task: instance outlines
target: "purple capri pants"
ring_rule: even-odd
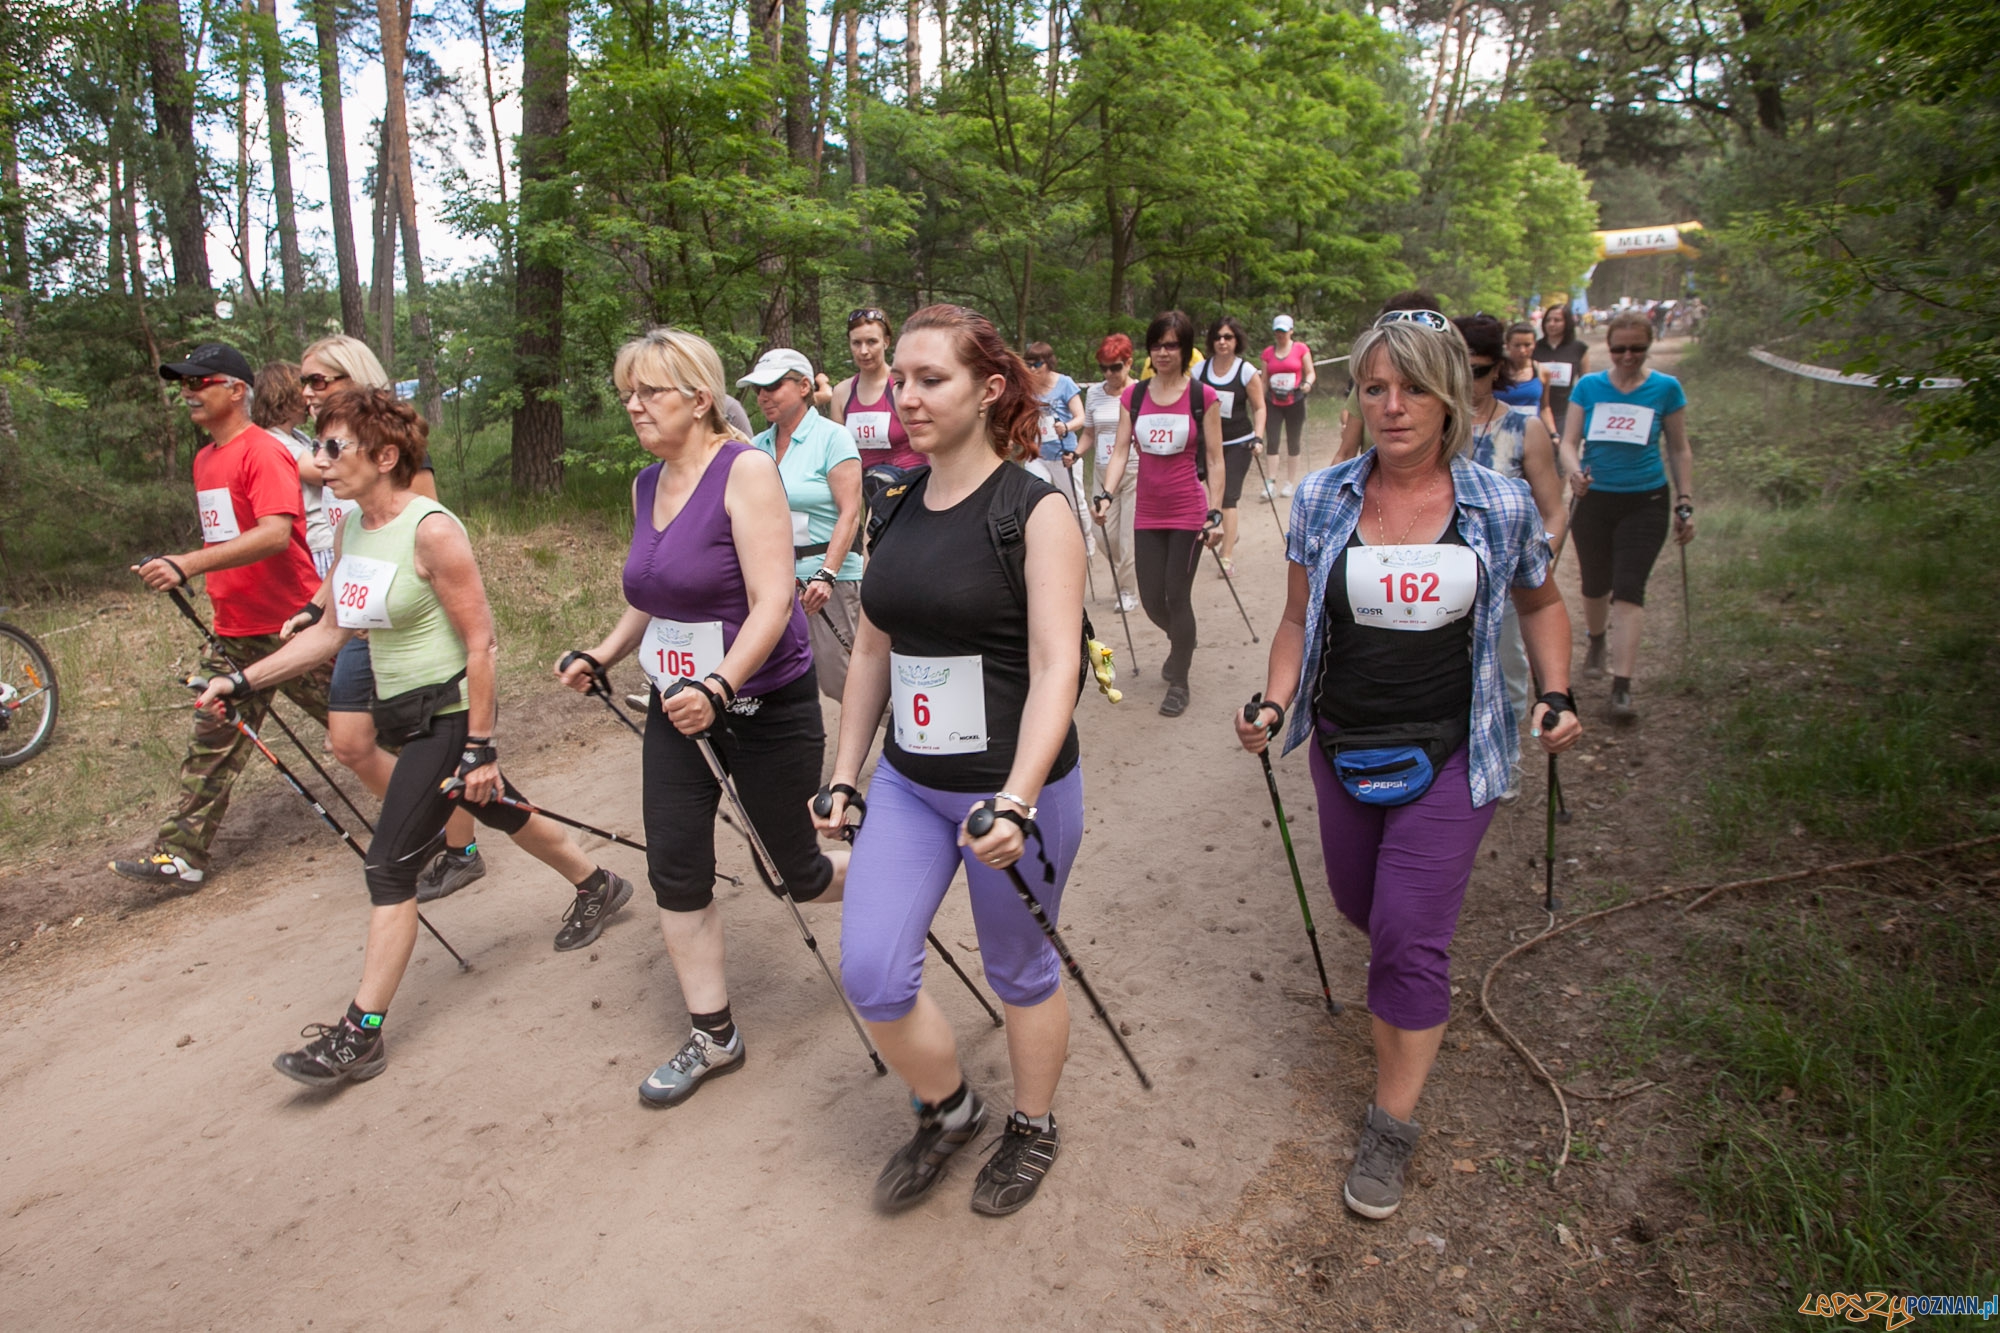
[[[988,867],[957,842],[959,826],[973,806],[994,793],[951,792],[917,785],[884,760],[879,764],[867,795],[867,819],[856,839],[842,906],[841,969],[845,988],[857,1011],[870,1022],[892,1022],[911,1012],[921,987],[928,930],[960,865],[964,865],[985,978],[1006,1005],[1030,1007],[1049,999],[1061,984],[1061,963],[1004,871]],[[1052,885],[1042,882],[1038,840],[1031,836],[1018,868],[1051,921],[1058,923],[1062,894],[1085,827],[1081,765],[1041,791],[1036,822],[1057,877]]]
[[[1372,1015],[1401,1030],[1420,1031],[1446,1023],[1450,1009],[1449,951],[1478,847],[1497,807],[1471,807],[1467,750],[1463,746],[1445,762],[1429,790],[1415,801],[1396,807],[1369,806],[1351,797],[1337,779],[1316,740],[1309,740],[1309,763],[1318,799],[1318,815],[1329,888],[1338,911],[1370,937],[1368,1006]]]

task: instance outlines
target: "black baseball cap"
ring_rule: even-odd
[[[213,375],[225,375],[253,385],[255,372],[245,356],[235,348],[223,343],[207,343],[196,347],[185,360],[163,364],[159,369],[160,377],[169,381]]]

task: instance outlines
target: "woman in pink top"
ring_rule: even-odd
[[[912,448],[894,400],[887,351],[893,333],[884,310],[865,306],[852,311],[848,319],[848,342],[856,373],[833,388],[827,415],[831,421],[848,429],[860,451],[864,469],[885,462],[901,468],[922,465],[927,461]]]
[[[1274,343],[1260,352],[1266,387],[1266,402],[1269,420],[1267,443],[1275,458],[1282,453],[1283,495],[1291,496],[1300,473],[1300,442],[1305,421],[1307,400],[1317,377],[1309,346],[1293,338],[1293,317],[1282,314],[1273,318]],[[1281,426],[1285,448],[1278,449]]]
[[[1163,716],[1180,716],[1189,703],[1188,672],[1197,637],[1191,595],[1201,544],[1220,541],[1220,497],[1224,474],[1220,404],[1213,390],[1190,379],[1187,362],[1196,337],[1190,318],[1176,309],[1157,316],[1147,328],[1146,343],[1153,374],[1124,393],[1112,455],[1093,507],[1101,517],[1108,509],[1138,448],[1134,550],[1138,590],[1145,615],[1170,637],[1170,652],[1161,673],[1168,687],[1159,710]],[[1206,456],[1206,483],[1196,472],[1197,448]]]

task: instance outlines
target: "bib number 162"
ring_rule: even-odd
[[[1404,572],[1399,576],[1390,573],[1379,578],[1385,589],[1385,604],[1398,602],[1409,604],[1440,601],[1437,591],[1439,580],[1437,573]]]

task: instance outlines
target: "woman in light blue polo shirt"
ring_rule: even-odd
[[[1612,370],[1583,376],[1571,391],[1561,443],[1563,465],[1578,495],[1572,525],[1578,557],[1589,642],[1583,675],[1601,678],[1606,666],[1607,631],[1613,679],[1609,710],[1615,719],[1636,718],[1631,689],[1641,635],[1646,584],[1671,523],[1677,543],[1693,540],[1692,458],[1685,425],[1686,396],[1676,378],[1644,369],[1653,334],[1649,319],[1636,312],[1615,316],[1606,330]]]
[[[768,350],[738,385],[755,387],[760,411],[770,425],[751,442],[776,460],[790,508],[797,576],[821,693],[837,701],[843,695],[849,655],[860,616],[859,588],[864,566],[857,545],[862,507],[862,463],[850,431],[824,418],[813,405],[814,375],[809,359],[793,349]]]

